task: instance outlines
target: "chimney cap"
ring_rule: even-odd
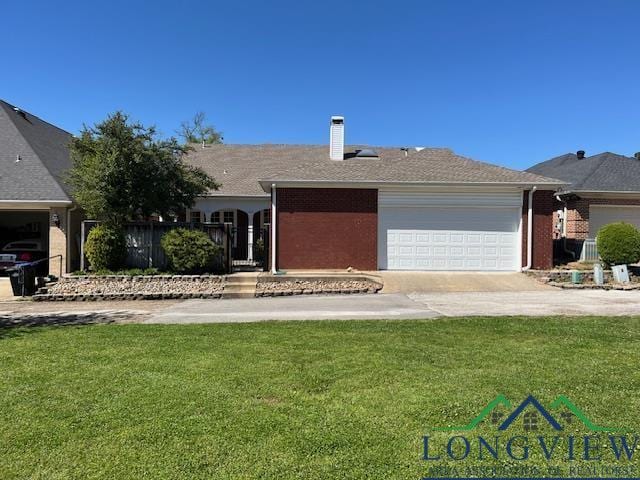
[[[586,157],[585,156],[586,152],[583,150],[578,150],[576,153],[576,155],[578,159],[582,159]]]

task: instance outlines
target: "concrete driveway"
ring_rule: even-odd
[[[402,293],[467,292],[514,292],[547,290],[554,288],[541,284],[523,273],[515,272],[445,272],[381,271],[374,273],[383,279],[384,283],[383,293]]]
[[[640,291],[588,291],[545,289],[540,291],[510,292],[457,292],[453,293],[352,295],[346,296],[301,296],[247,299],[213,300],[188,300],[163,310],[158,310],[145,319],[143,323],[234,323],[273,320],[370,319],[424,319],[451,316],[498,316],[517,315],[536,316],[559,315],[640,315]]]

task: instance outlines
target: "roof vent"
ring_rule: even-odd
[[[26,119],[26,113],[24,111],[17,107],[13,107],[13,110],[18,114],[24,118]]]
[[[638,160],[640,160],[640,152],[636,152],[634,155],[634,157]]]
[[[330,160],[344,160],[344,117],[340,116],[332,116],[330,124]]]
[[[361,158],[377,158],[378,154],[375,150],[371,149],[363,149],[361,150],[357,150],[356,153],[356,157]]]
[[[576,152],[576,155],[579,160],[581,160],[585,158],[585,152],[584,150],[580,150]]]

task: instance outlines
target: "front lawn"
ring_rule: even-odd
[[[486,318],[425,321],[340,321],[177,326],[105,325],[0,330],[1,478],[205,479],[416,479],[427,474],[427,462],[422,460],[422,437],[437,427],[466,424],[500,393],[517,403],[530,394],[547,404],[561,394],[570,398],[595,423],[637,428],[640,403],[640,318]],[[479,428],[488,434],[495,431],[485,421]],[[576,434],[586,433],[580,425],[572,424]],[[436,439],[450,434],[434,433]]]

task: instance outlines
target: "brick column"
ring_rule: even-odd
[[[68,228],[67,223],[67,212],[66,208],[52,207],[49,212],[49,256],[62,255],[62,274],[67,273],[67,232]],[[60,275],[60,259],[52,259],[49,263],[49,274]],[[56,214],[59,221],[59,226],[54,222]]]

